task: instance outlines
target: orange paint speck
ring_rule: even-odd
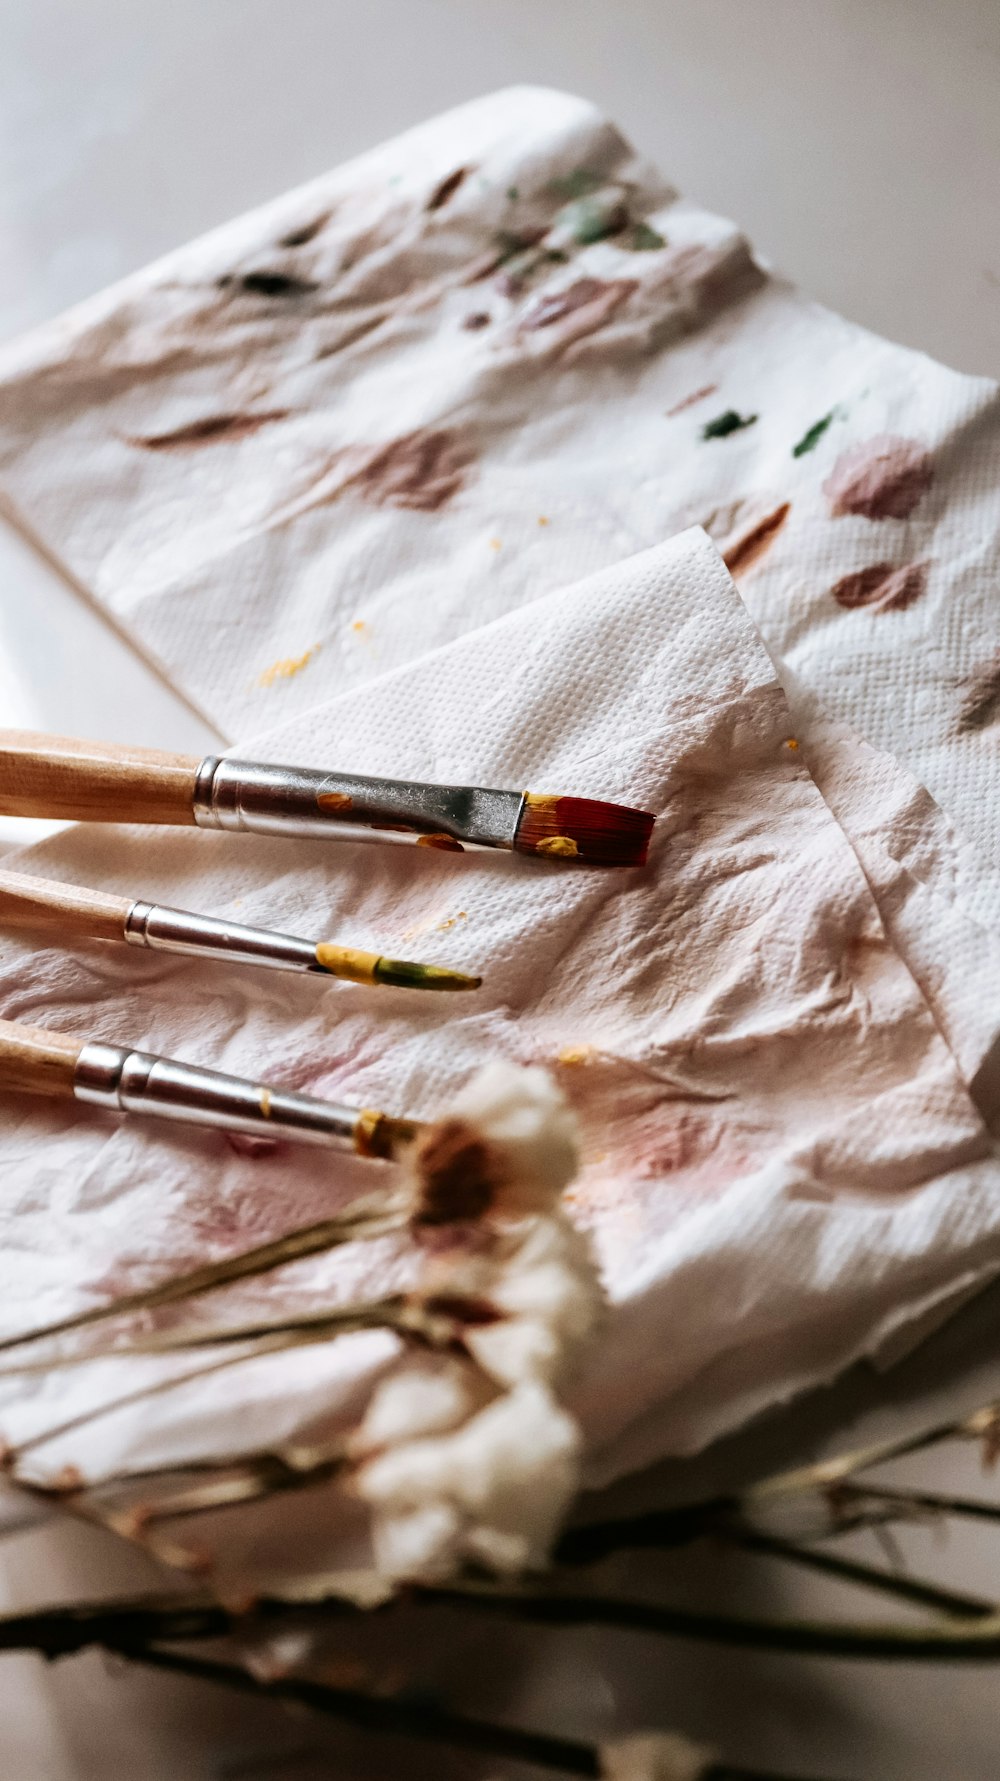
[[[364,633],[367,629],[366,621],[359,619],[352,622],[351,629],[356,633]]]
[[[416,846],[455,852],[464,852],[464,847],[456,838],[446,833],[432,833],[418,835]]]
[[[598,1055],[596,1047],[589,1044],[565,1047],[559,1052],[557,1061],[562,1067],[579,1067],[587,1065]]]
[[[785,741],[785,745],[789,750],[794,751],[798,750],[800,746],[798,739],[790,738]]]
[[[537,524],[542,527],[550,525],[550,519],[546,516],[539,516]]]
[[[490,548],[495,551],[499,551],[502,547],[500,538],[491,538],[489,542]]]

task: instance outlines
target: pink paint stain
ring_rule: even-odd
[[[884,518],[905,519],[912,513],[933,483],[934,467],[930,451],[918,441],[884,433],[850,447],[838,457],[830,475],[822,485],[834,517],[852,514],[875,520]]]
[[[925,592],[929,564],[923,563],[895,566],[885,561],[852,573],[840,579],[830,590],[832,597],[842,607],[848,610],[868,608],[878,611],[904,611],[914,604]]]

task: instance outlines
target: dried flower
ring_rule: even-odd
[[[392,1577],[428,1580],[443,1579],[471,1561],[505,1575],[542,1567],[560,1522],[577,1488],[580,1438],[577,1425],[544,1387],[531,1381],[500,1395],[451,1431],[396,1442],[361,1466],[355,1488],[375,1511],[374,1540],[378,1570]],[[391,1419],[377,1393],[359,1436],[363,1442]],[[392,1381],[396,1391],[415,1382],[409,1371]]]
[[[481,1070],[455,1099],[446,1118],[427,1128],[407,1156],[417,1221],[437,1222],[479,1217],[495,1211],[513,1216],[551,1210],[578,1170],[579,1156],[575,1118],[550,1075],[539,1067],[523,1068],[499,1059]]]
[[[714,1764],[714,1755],[710,1750],[694,1743],[678,1732],[638,1735],[602,1747],[600,1775],[607,1781],[699,1781]]]
[[[588,1239],[569,1222],[558,1201],[578,1166],[574,1120],[558,1089],[543,1070],[495,1063],[476,1076],[448,1113],[415,1145],[410,1165],[415,1224],[443,1226],[428,1253],[416,1296],[454,1321],[463,1355],[406,1354],[397,1369],[378,1386],[352,1444],[356,1489],[372,1509],[376,1561],[382,1573],[396,1578],[439,1579],[472,1562],[506,1575],[541,1566],[578,1483],[580,1432],[555,1395],[599,1323],[604,1307]]]

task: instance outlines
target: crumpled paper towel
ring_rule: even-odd
[[[3,1015],[134,1043],[370,1105],[430,1115],[475,1066],[498,1053],[554,1069],[584,1119],[587,1163],[571,1199],[574,1217],[593,1232],[614,1307],[609,1333],[576,1389],[595,1480],[707,1441],[763,1405],[819,1382],[1000,1265],[1000,1174],[990,1141],[922,994],[887,937],[858,861],[805,767],[773,667],[715,550],[694,531],[538,602],[257,739],[265,757],[433,779],[467,778],[631,800],[661,813],[647,871],[586,871],[506,857],[204,833],[74,829],[18,856],[24,868],[483,970],[484,991],[460,1003],[243,971],[95,945],[73,954],[10,943],[0,970]],[[238,1157],[222,1135],[155,1128],[23,1100],[0,1132],[2,1327],[11,1331],[324,1213],[379,1177],[374,1165],[309,1151]],[[393,1348],[388,1336],[366,1335],[250,1364],[118,1411],[49,1443],[35,1458],[99,1476],[114,1468],[242,1448],[355,1416],[366,1380]],[[0,1429],[15,1442],[179,1366],[177,1361],[118,1360],[30,1379],[2,1378]],[[407,1278],[406,1248],[387,1242],[343,1251],[225,1294],[216,1315],[338,1299]],[[264,1511],[242,1511],[244,1564],[257,1575],[265,1564]],[[323,1492],[308,1551],[318,1563],[335,1526]],[[271,1517],[286,1542],[313,1508]]]
[[[948,920],[1000,931],[1000,681],[993,620],[999,561],[1000,409],[992,382],[961,376],[836,318],[763,272],[738,229],[680,199],[590,105],[551,91],[516,88],[450,112],[177,252],[0,353],[0,486],[19,524],[39,539],[229,737],[282,720],[581,575],[699,522],[721,542],[768,645],[806,690],[794,723],[811,746],[810,714],[848,724],[904,766],[898,799],[926,785],[945,811],[911,824],[901,867]],[[981,956],[979,991],[937,1001],[966,1073],[997,1112],[988,1061],[997,1041],[1000,973]],[[863,795],[854,805],[863,832],[874,816]]]

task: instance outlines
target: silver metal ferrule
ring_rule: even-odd
[[[110,1110],[186,1122],[222,1130],[297,1141],[349,1150],[358,1148],[358,1124],[370,1117],[355,1109],[301,1094],[274,1091],[259,1083],[155,1055],[93,1041],[83,1047],[76,1065],[75,1097],[82,1102]]]
[[[314,837],[375,829],[389,832],[393,840],[442,835],[472,847],[513,849],[524,801],[523,793],[475,787],[452,787],[208,757],[199,767],[192,808],[198,826]]]
[[[145,902],[135,902],[127,915],[124,929],[125,939],[131,944],[165,952],[190,956],[209,955],[237,963],[328,975],[317,962],[315,945],[310,941],[224,920]]]

